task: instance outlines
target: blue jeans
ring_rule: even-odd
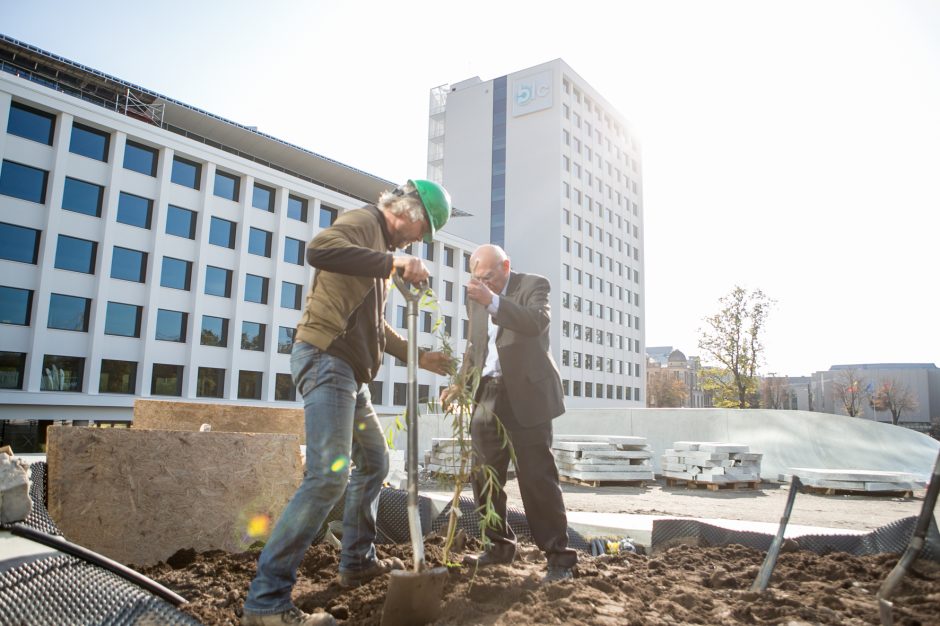
[[[349,363],[306,343],[298,342],[293,345],[291,360],[293,380],[304,400],[306,446],[306,465],[303,481],[280,516],[259,558],[256,576],[250,586],[244,609],[252,614],[270,614],[284,612],[292,607],[291,592],[296,580],[296,572],[306,552],[332,509],[346,490],[340,571],[354,571],[371,567],[375,561],[375,520],[382,483],[388,471],[388,449],[382,429],[372,406],[368,385],[358,385]]]

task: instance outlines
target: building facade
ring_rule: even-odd
[[[290,374],[290,347],[313,272],[304,260],[305,243],[343,212],[372,202],[393,183],[4,36],[0,40],[0,278],[0,420],[130,420],[135,396],[200,401],[300,405]],[[427,260],[440,301],[436,310],[421,312],[419,341],[430,348],[447,329],[456,350],[462,350],[466,323],[461,297],[472,243],[442,231],[434,244],[417,243],[413,253]],[[406,368],[389,356],[371,388],[379,413],[399,413],[405,403]],[[393,290],[386,313],[390,322],[404,332],[404,300]],[[422,371],[419,380],[424,396],[434,396],[446,380]]]
[[[647,407],[659,407],[664,406],[654,396],[655,379],[663,377],[681,382],[686,396],[680,407],[691,408],[699,408],[710,407],[712,403],[706,401],[706,395],[702,388],[700,376],[701,364],[698,356],[686,357],[683,352],[670,346],[647,347]]]
[[[455,221],[450,231],[470,241],[497,243],[505,248],[516,270],[540,274],[551,280],[553,318],[551,341],[554,357],[559,365],[569,407],[645,405],[643,208],[642,169],[639,141],[631,125],[593,88],[560,59],[490,80],[470,79],[430,90],[428,176],[445,184],[457,206],[472,215]]]

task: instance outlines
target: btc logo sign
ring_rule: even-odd
[[[552,73],[549,69],[544,71],[514,79],[512,87],[512,114],[515,117],[552,107]]]

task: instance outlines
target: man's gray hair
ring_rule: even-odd
[[[383,191],[380,196],[378,204],[378,208],[382,210],[388,210],[393,214],[399,216],[404,216],[412,222],[417,222],[423,220],[425,216],[424,208],[416,192],[416,188],[411,183],[405,183],[393,191],[389,190]]]

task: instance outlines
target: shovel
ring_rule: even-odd
[[[414,564],[413,571],[403,570],[390,571],[390,580],[380,626],[414,626],[426,624],[436,619],[440,615],[444,583],[447,576],[447,569],[443,567],[428,569],[425,562],[423,538],[418,507],[418,473],[417,469],[418,447],[418,396],[417,372],[418,364],[417,327],[418,304],[422,293],[421,289],[415,290],[407,285],[399,273],[395,273],[393,277],[395,284],[406,300],[408,352],[407,357],[407,376],[406,419],[407,437],[406,460],[408,493],[407,498],[407,512]]]

